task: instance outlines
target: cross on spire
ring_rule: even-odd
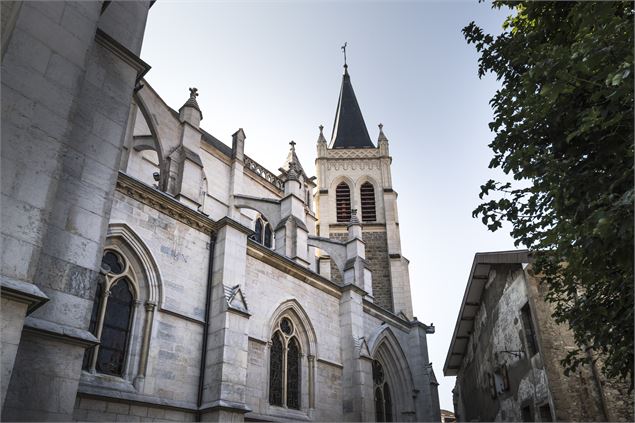
[[[190,93],[190,97],[193,98],[197,97],[199,95],[197,91],[199,90],[196,88],[189,88]]]
[[[296,142],[292,140],[289,144],[290,144],[292,149],[294,149],[296,144]]]
[[[347,65],[346,58],[346,54],[347,42],[345,42],[341,49],[343,51],[344,57],[344,66],[346,69]]]

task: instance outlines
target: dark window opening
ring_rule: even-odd
[[[368,222],[376,221],[376,210],[374,189],[373,185],[369,182],[365,182],[360,189],[362,220]]]
[[[521,310],[522,321],[525,335],[527,350],[528,357],[533,357],[538,351],[538,345],[534,328],[531,311],[529,307],[529,303],[526,303]]]
[[[251,235],[251,239],[267,247],[268,248],[272,248],[273,242],[273,234],[271,226],[265,218],[261,216],[257,216],[253,235]]]
[[[336,188],[336,212],[337,222],[349,222],[351,218],[351,203],[350,188],[346,183],[342,182]]]
[[[392,422],[392,404],[390,390],[388,383],[384,381],[385,376],[383,368],[380,362],[374,359],[372,366],[373,381],[375,386],[374,392],[375,408],[376,415],[375,417],[377,422]]]
[[[553,421],[552,418],[550,406],[549,404],[544,404],[539,407],[539,411],[540,419],[543,422],[549,422]]]
[[[534,422],[532,410],[530,405],[525,406],[521,408],[521,413],[522,421],[525,422]]]

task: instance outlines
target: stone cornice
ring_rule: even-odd
[[[167,194],[160,191],[120,171],[118,175],[116,186],[116,190],[127,196],[148,206],[201,232],[208,233],[215,232],[218,228],[218,223],[199,212],[188,207]]]
[[[145,62],[137,55],[124,46],[105,32],[99,28],[96,31],[95,38],[96,42],[110,51],[137,71],[137,81],[141,80],[146,73],[150,70],[151,66]]]
[[[365,313],[369,314],[381,320],[389,323],[395,327],[407,333],[410,331],[410,322],[403,319],[389,311],[384,309],[376,304],[364,299],[363,305],[363,309]]]
[[[342,295],[340,286],[306,268],[250,239],[248,241],[247,254],[252,257],[281,271],[290,276],[308,284],[323,292],[339,299]]]
[[[98,344],[99,340],[94,335],[88,331],[41,319],[36,318],[32,316],[27,316],[24,322],[24,331],[36,333],[41,336],[45,336],[59,340],[68,343],[86,347],[92,346]]]
[[[37,286],[31,283],[18,280],[2,276],[0,279],[0,295],[4,298],[27,304],[27,315],[31,313],[41,306],[49,300],[48,296],[41,291]]]

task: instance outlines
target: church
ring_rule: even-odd
[[[381,125],[371,139],[345,63],[329,141],[321,125],[317,131],[315,171],[311,171],[296,153],[294,141],[280,155],[280,169],[267,169],[245,154],[246,131],[237,128],[229,147],[204,129],[197,88],[190,88],[178,110],[168,105],[143,77],[150,67],[139,56],[145,23],[152,2],[105,2],[3,3],[2,54],[2,342],[2,419],[14,421],[70,420],[83,421],[440,421],[437,383],[428,357],[427,336],[435,330],[413,316],[407,260],[401,249],[396,193],[391,180],[390,142]]]

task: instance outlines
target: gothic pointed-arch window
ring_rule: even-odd
[[[369,222],[376,221],[376,213],[375,194],[373,185],[369,182],[366,182],[361,185],[360,190],[361,209],[362,217],[362,221]]]
[[[297,338],[295,326],[291,320],[287,317],[283,317],[279,320],[271,340],[269,382],[269,400],[270,404],[282,407],[299,410],[301,406],[301,351],[300,344]]]
[[[351,218],[351,198],[350,187],[344,182],[342,182],[336,186],[336,212],[337,222],[349,222]]]
[[[268,222],[262,215],[258,215],[255,222],[254,233],[251,237],[252,239],[268,248],[273,248],[273,233],[271,225]]]
[[[392,421],[392,403],[390,389],[389,385],[385,378],[383,367],[379,361],[374,360],[372,366],[372,371],[374,386],[374,394],[376,418],[376,422],[388,422]]]
[[[113,250],[106,250],[103,256],[101,267],[105,276],[98,284],[93,306],[89,330],[100,340],[100,344],[86,351],[84,359],[84,369],[94,372],[123,377],[125,369],[131,330],[136,301],[136,292],[134,280],[134,274],[128,262],[117,252]]]

